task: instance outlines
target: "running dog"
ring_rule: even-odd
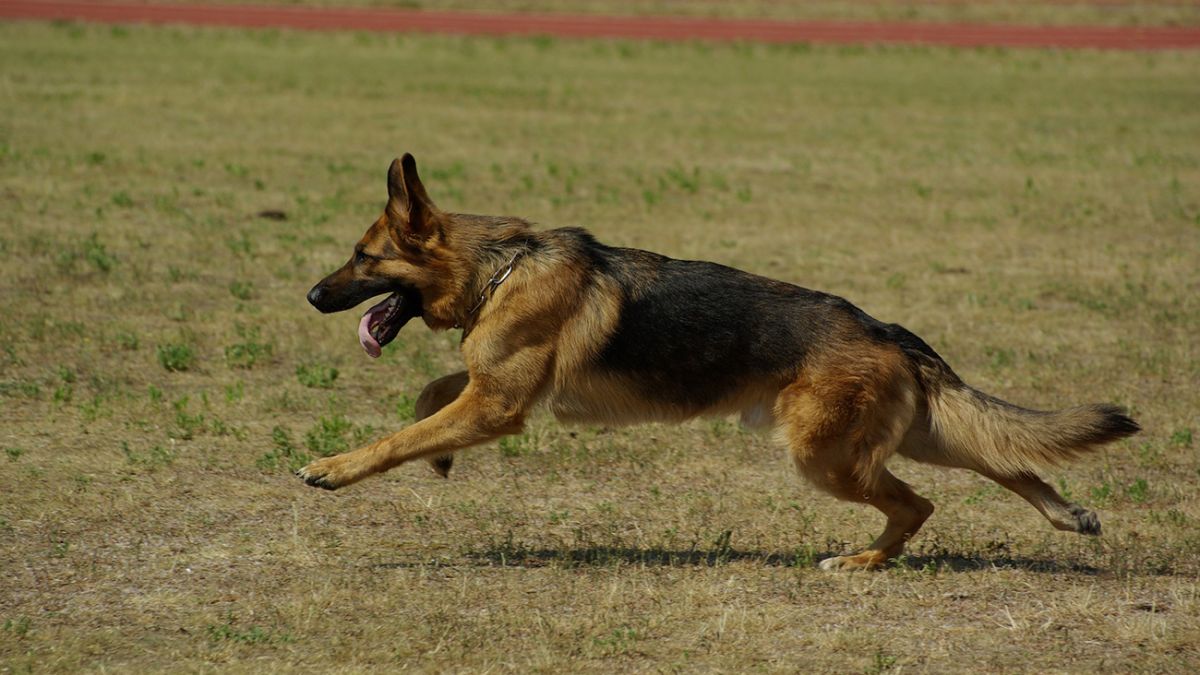
[[[307,298],[321,312],[341,312],[383,293],[390,294],[362,315],[358,338],[369,355],[377,357],[409,319],[419,316],[433,330],[461,328],[465,370],[433,381],[420,394],[416,407],[419,421],[362,449],[314,461],[296,473],[310,485],[333,490],[423,457],[444,477],[451,468],[454,451],[520,432],[532,407],[542,402],[562,421],[613,424],[685,420],[699,416],[738,413],[746,425],[775,430],[803,477],[839,499],[869,504],[886,515],[886,529],[864,552],[822,560],[821,567],[832,570],[877,569],[899,554],[935,508],[886,469],[891,456],[978,472],[1025,498],[1057,529],[1098,536],[1101,526],[1096,514],[1064,499],[1034,471],[1053,466],[1140,431],[1138,425],[1115,405],[1092,404],[1052,412],[1024,409],[967,386],[926,342],[899,325],[879,322],[842,298],[708,262],[676,260],[650,252],[601,244],[582,228],[535,230],[521,219],[442,212],[427,195],[411,154],[390,165],[386,209],[358,242],[349,261],[313,287]]]

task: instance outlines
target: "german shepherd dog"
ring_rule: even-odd
[[[1057,529],[1098,536],[1101,526],[1096,514],[1064,499],[1034,473],[1140,431],[1138,425],[1114,405],[1086,405],[1053,412],[1027,410],[978,391],[965,384],[927,343],[899,325],[879,322],[842,298],[707,262],[677,260],[642,250],[604,246],[581,228],[534,230],[525,219],[444,213],[428,197],[411,154],[390,165],[386,209],[358,242],[349,261],[313,287],[307,298],[321,312],[340,312],[386,292],[387,298],[367,310],[359,325],[359,341],[372,357],[417,315],[434,331],[460,327],[466,369],[426,385],[416,402],[417,422],[362,449],[314,461],[296,473],[310,485],[333,490],[422,457],[446,477],[455,451],[521,431],[531,409],[541,401],[562,421],[614,424],[685,420],[703,415],[739,414],[744,425],[773,429],[804,478],[839,499],[869,504],[887,516],[884,531],[864,552],[822,560],[821,568],[833,570],[877,569],[898,556],[935,507],[887,470],[887,461],[896,454],[921,462],[976,471],[1026,499]]]

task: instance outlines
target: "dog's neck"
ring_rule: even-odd
[[[471,286],[477,288],[479,292],[465,296],[469,301],[469,307],[455,327],[463,329],[463,335],[464,339],[471,329],[485,304],[489,301],[496,289],[507,280],[522,258],[528,254],[528,249],[525,245],[515,248],[505,260],[495,267],[490,276],[483,278],[482,273],[489,268],[483,265],[477,268],[481,274]]]
[[[524,254],[524,250],[518,250],[508,261],[506,264],[496,270],[486,282],[477,302],[468,313],[468,316],[475,315],[480,309],[497,287],[505,281],[510,276],[517,261]]]

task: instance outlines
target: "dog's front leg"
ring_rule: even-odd
[[[428,384],[417,398],[414,408],[417,421],[430,417],[459,397],[469,381],[469,377],[467,371],[462,371],[440,378]],[[436,473],[444,478],[448,478],[449,472],[453,465],[454,457],[453,452],[426,458]]]
[[[327,489],[336,489],[409,461],[441,455],[521,431],[526,416],[549,382],[555,358],[554,340],[558,333],[539,324],[542,315],[526,313],[511,321],[477,325],[462,347],[469,374],[461,391],[449,404],[397,433],[358,450],[314,461],[296,473],[308,484]],[[462,374],[451,377],[451,384],[461,383]],[[544,314],[550,316],[560,312],[555,306]],[[553,327],[554,323],[548,318],[543,321]]]
[[[351,484],[373,474],[386,471],[402,463],[483,443],[505,435],[522,431],[525,415],[524,405],[507,397],[493,396],[469,385],[459,397],[433,415],[413,424],[399,432],[358,450],[314,461],[296,472],[309,485],[331,490]]]

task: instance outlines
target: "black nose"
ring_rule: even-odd
[[[315,307],[319,309],[324,293],[324,289],[319,285],[312,288],[307,295],[308,301]]]

